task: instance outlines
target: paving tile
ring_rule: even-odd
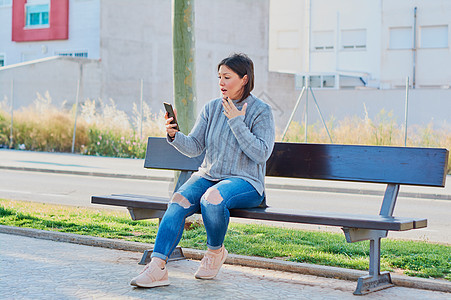
[[[140,253],[72,244],[6,234],[0,234],[0,291],[2,299],[204,299],[208,298],[233,299],[357,299],[352,294],[356,286],[356,282],[270,270],[229,265],[225,265],[214,280],[196,280],[193,275],[199,265],[198,261],[184,260],[168,263],[171,286],[150,289],[143,289],[130,286],[129,282],[143,267],[137,264],[141,257]],[[446,293],[399,287],[395,287],[367,295],[364,299],[384,299],[388,297],[402,299],[451,299],[451,293]]]

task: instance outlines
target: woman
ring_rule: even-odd
[[[221,61],[218,65],[218,77],[222,97],[211,101],[204,106],[190,134],[187,136],[175,129],[176,124],[170,124],[173,118],[166,117],[166,128],[168,142],[182,153],[190,157],[198,156],[205,151],[205,157],[198,171],[175,192],[161,222],[156,239],[151,261],[138,276],[131,280],[131,285],[142,287],[155,287],[169,284],[166,264],[168,257],[180,241],[185,223],[185,218],[200,210],[207,233],[207,251],[195,275],[199,279],[212,279],[217,275],[228,254],[223,244],[229,221],[229,209],[258,207],[264,198],[264,179],[266,163],[273,149],[275,134],[274,121],[270,106],[251,94],[254,84],[254,72],[252,60],[243,54],[234,54]]]

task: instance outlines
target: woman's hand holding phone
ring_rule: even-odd
[[[177,112],[175,108],[174,110],[172,107],[173,106],[168,103],[164,103],[166,111],[165,118],[166,122],[165,125],[166,131],[169,137],[173,139],[174,138],[176,133],[179,129],[176,119]]]

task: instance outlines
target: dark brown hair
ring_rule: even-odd
[[[252,60],[246,55],[241,53],[235,53],[224,59],[218,64],[218,71],[221,66],[224,65],[231,69],[233,71],[242,79],[246,74],[248,79],[247,83],[243,87],[243,92],[239,102],[240,102],[247,98],[250,94],[254,87],[254,68]]]

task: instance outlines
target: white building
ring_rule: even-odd
[[[383,109],[390,111],[402,121],[404,114],[404,86],[408,75],[416,88],[410,92],[410,117],[412,123],[441,122],[448,119],[451,108],[451,56],[449,47],[451,18],[451,1],[441,0],[420,1],[416,0],[213,0],[195,0],[196,78],[198,109],[207,101],[219,95],[216,74],[216,64],[232,52],[245,52],[254,60],[256,71],[256,85],[253,93],[272,104],[279,129],[284,128],[300,92],[300,88],[308,82],[313,88],[325,118],[364,115],[364,106],[371,117]],[[140,82],[143,82],[143,98],[156,113],[162,108],[162,101],[173,100],[171,0],[0,0],[0,66],[0,101],[13,95],[15,108],[32,103],[38,93],[49,92],[55,105],[66,101],[69,106],[75,102],[78,81],[81,99],[114,99],[118,108],[130,113],[141,96]],[[315,122],[318,116],[314,105],[309,105],[309,121]],[[294,120],[300,120],[303,115],[299,112]]]
[[[384,89],[405,87],[406,77],[410,77],[410,82],[416,88],[449,88],[451,84],[451,51],[449,46],[451,22],[451,1],[441,0],[424,1],[420,0],[340,0],[270,0],[269,69],[273,71],[310,75],[311,87],[334,88],[346,88],[358,86],[374,87]],[[360,80],[352,80],[353,77]]]

